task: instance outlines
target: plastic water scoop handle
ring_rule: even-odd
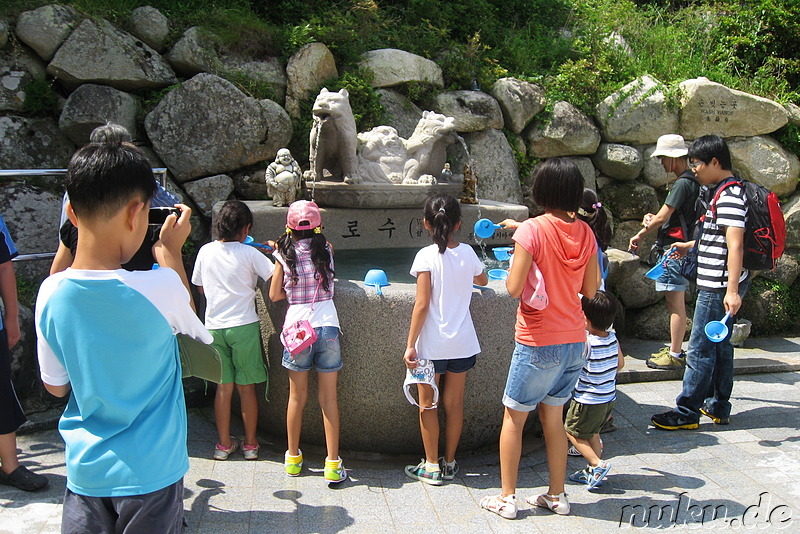
[[[707,323],[704,329],[706,335],[710,341],[718,343],[727,337],[729,330],[726,323],[731,316],[731,312],[729,310],[720,321],[711,321]]]

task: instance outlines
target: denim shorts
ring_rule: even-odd
[[[655,282],[655,289],[657,292],[674,291],[687,291],[689,283],[686,278],[680,274],[680,268],[681,264],[684,260],[666,258],[666,262],[664,272]],[[659,256],[658,262],[664,262],[668,249]]]
[[[294,356],[290,354],[288,350],[283,350],[282,366],[290,370],[302,372],[308,371],[313,368],[322,373],[339,371],[343,365],[340,346],[340,329],[333,326],[314,327],[318,339],[309,347]]]
[[[445,374],[446,372],[457,373],[467,372],[475,366],[476,362],[476,355],[470,356],[472,357],[454,359],[440,360],[431,360],[434,365],[435,374]]]
[[[562,406],[569,401],[586,358],[586,343],[572,343],[533,347],[516,342],[509,371],[503,399],[504,406],[517,411],[528,412],[534,410],[539,402],[554,406]]]

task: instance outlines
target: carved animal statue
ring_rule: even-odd
[[[314,122],[310,137],[310,157],[311,169],[306,179],[325,180],[323,172],[327,170],[333,180],[349,183],[360,183],[361,179],[358,170],[356,126],[349,100],[349,95],[346,88],[334,93],[323,88],[317,97],[312,110]]]
[[[359,172],[364,182],[375,183],[393,183],[398,184],[402,183],[404,166],[408,158],[404,139],[399,136],[395,128],[388,126],[378,126],[369,131],[358,134],[359,146]]]
[[[403,183],[436,183],[436,180],[440,175],[446,161],[446,147],[458,139],[455,128],[455,118],[425,110],[413,133],[406,143],[408,158],[404,168]]]

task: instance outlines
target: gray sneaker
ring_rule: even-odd
[[[445,463],[444,457],[440,457],[438,461],[439,461],[440,468],[442,473],[442,479],[447,481],[453,480],[459,469],[458,463],[454,461],[454,466],[450,467]]]

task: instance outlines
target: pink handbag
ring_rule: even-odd
[[[280,335],[282,343],[293,357],[312,345],[316,341],[318,337],[314,328],[307,319],[300,319],[290,324],[285,325]],[[311,306],[311,311],[313,311],[313,306],[316,300],[317,293],[321,282],[317,284]]]
[[[308,320],[304,319],[300,319],[289,325],[285,325],[281,334],[281,342],[293,357],[312,345],[317,339],[317,335],[314,328]]]

